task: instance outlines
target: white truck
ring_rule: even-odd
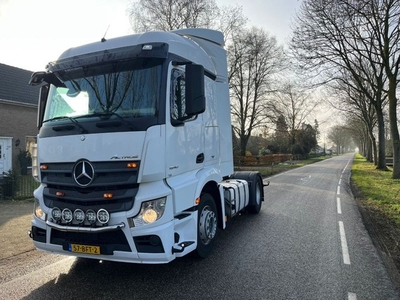
[[[227,63],[223,34],[217,31],[202,29],[183,29],[169,32],[149,32],[101,41],[67,50],[54,62],[48,64],[46,71],[33,73],[29,84],[42,86],[39,97],[37,149],[33,156],[33,175],[42,184],[34,191],[35,203],[34,214],[29,235],[37,249],[48,252],[104,260],[137,263],[166,263],[192,252],[201,257],[207,257],[213,249],[218,229],[224,229],[231,218],[243,211],[258,213],[264,200],[263,181],[258,172],[234,172]]]

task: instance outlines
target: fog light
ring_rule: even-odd
[[[86,211],[86,219],[90,224],[94,224],[96,221],[97,216],[96,215],[95,211],[94,211],[91,209],[90,209]]]
[[[98,221],[102,224],[104,224],[108,223],[109,219],[109,213],[104,209],[100,209],[97,213],[97,217]]]
[[[62,212],[62,219],[63,221],[68,223],[72,222],[73,218],[73,215],[71,210],[67,208],[65,208]]]
[[[62,213],[60,209],[57,207],[55,207],[53,208],[51,213],[54,220],[58,222],[59,221],[60,221],[62,217]]]
[[[74,212],[74,217],[75,221],[77,221],[79,223],[83,223],[85,219],[85,215],[83,211],[80,209],[76,209]]]

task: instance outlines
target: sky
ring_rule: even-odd
[[[132,0],[70,0],[66,1],[52,0],[0,0],[0,63],[32,71],[44,71],[47,63],[56,60],[60,54],[69,48],[88,43],[98,41],[105,35],[107,39],[132,33],[127,11]],[[291,32],[290,24],[301,4],[301,0],[216,0],[217,6],[242,6],[244,16],[248,18],[248,27],[253,26],[261,27],[277,38],[279,44],[285,44]]]

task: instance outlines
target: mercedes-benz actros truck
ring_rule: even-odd
[[[166,263],[192,252],[206,258],[212,251],[218,230],[224,229],[231,218],[245,210],[251,213],[259,213],[264,197],[264,184],[259,172],[234,172],[227,61],[222,32],[205,29],[183,29],[169,32],[150,32],[105,40],[69,49],[54,62],[47,64],[46,71],[33,73],[29,84],[41,85],[39,98],[37,146],[33,154],[33,175],[40,184],[34,193],[35,203],[34,214],[29,234],[37,249],[48,252],[102,260],[138,263]]]

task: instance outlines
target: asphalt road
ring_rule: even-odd
[[[0,299],[143,299],[336,299],[400,299],[386,270],[363,225],[359,211],[350,191],[349,182],[352,155],[345,155],[283,173],[270,178],[271,184],[265,188],[267,198],[259,215],[243,214],[232,221],[224,231],[219,231],[215,252],[204,261],[186,257],[165,265],[140,265],[93,261],[45,254],[35,251],[21,256],[13,262],[17,267],[10,266],[10,278],[0,283]],[[20,269],[24,265],[23,272],[17,272],[12,269]]]

